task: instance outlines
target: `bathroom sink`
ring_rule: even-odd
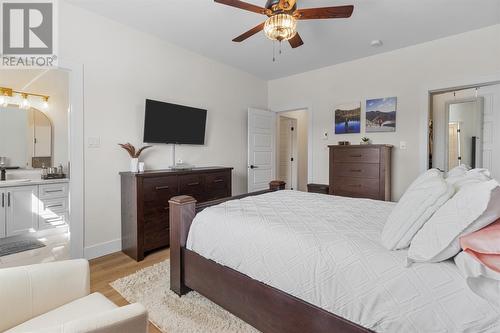
[[[9,179],[11,180],[0,181],[0,185],[16,185],[31,182],[31,180],[29,179]]]

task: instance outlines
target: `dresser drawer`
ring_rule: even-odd
[[[66,183],[60,183],[56,184],[53,184],[39,185],[39,199],[47,199],[56,198],[67,197],[68,195],[68,184]]]
[[[333,164],[334,171],[336,176],[343,177],[363,178],[378,179],[380,176],[380,168],[379,164],[367,163],[337,163],[339,162]]]
[[[42,230],[61,227],[66,226],[68,222],[68,213],[66,212],[47,212],[40,214],[40,215],[38,219],[38,230]]]
[[[379,188],[380,184],[378,179],[348,178],[350,177],[335,177],[333,187],[333,194],[341,196],[357,197],[377,199],[379,198]]]
[[[334,150],[333,155],[333,162],[336,163],[340,162],[345,163],[380,163],[380,150],[377,148],[339,148]]]
[[[145,226],[144,235],[144,251],[148,251],[164,247],[169,245],[169,228],[168,223],[159,224],[150,224]]]
[[[65,198],[44,199],[39,201],[39,210],[40,214],[44,214],[46,212],[64,212],[69,210],[68,205],[68,199],[64,197]]]
[[[205,175],[199,175],[185,175],[179,176],[179,186],[180,192],[184,195],[193,196],[198,202],[205,201]]]
[[[213,200],[230,196],[230,188],[229,190],[230,182],[230,178],[228,172],[221,172],[217,173],[211,173],[205,175],[205,188],[206,200]]]
[[[176,196],[178,193],[178,181],[176,176],[166,176],[162,177],[158,177],[144,178],[143,183],[143,194],[145,202],[156,202],[164,204],[166,206],[168,206],[168,201],[172,196]]]

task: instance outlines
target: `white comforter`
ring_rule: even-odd
[[[380,244],[380,237],[383,226],[394,204],[380,201],[347,198],[292,191],[280,191],[233,201],[206,209],[196,216],[190,231],[187,244],[188,249],[310,303],[378,332],[475,332],[500,332],[500,311],[470,291],[455,265],[452,261],[436,264],[414,264],[408,268],[404,266],[407,251],[388,251]]]

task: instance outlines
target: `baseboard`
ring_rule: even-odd
[[[85,248],[84,250],[84,254],[85,258],[89,260],[92,259],[104,256],[108,254],[109,254],[121,251],[121,239],[117,239],[111,241],[90,246]]]

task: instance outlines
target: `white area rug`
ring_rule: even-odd
[[[130,303],[139,302],[148,309],[150,321],[164,333],[218,333],[249,332],[254,333],[258,331],[249,325],[199,294],[195,292],[191,292],[181,298],[170,290],[170,283],[169,260],[139,271],[133,274],[115,281],[110,285],[116,290]]]

